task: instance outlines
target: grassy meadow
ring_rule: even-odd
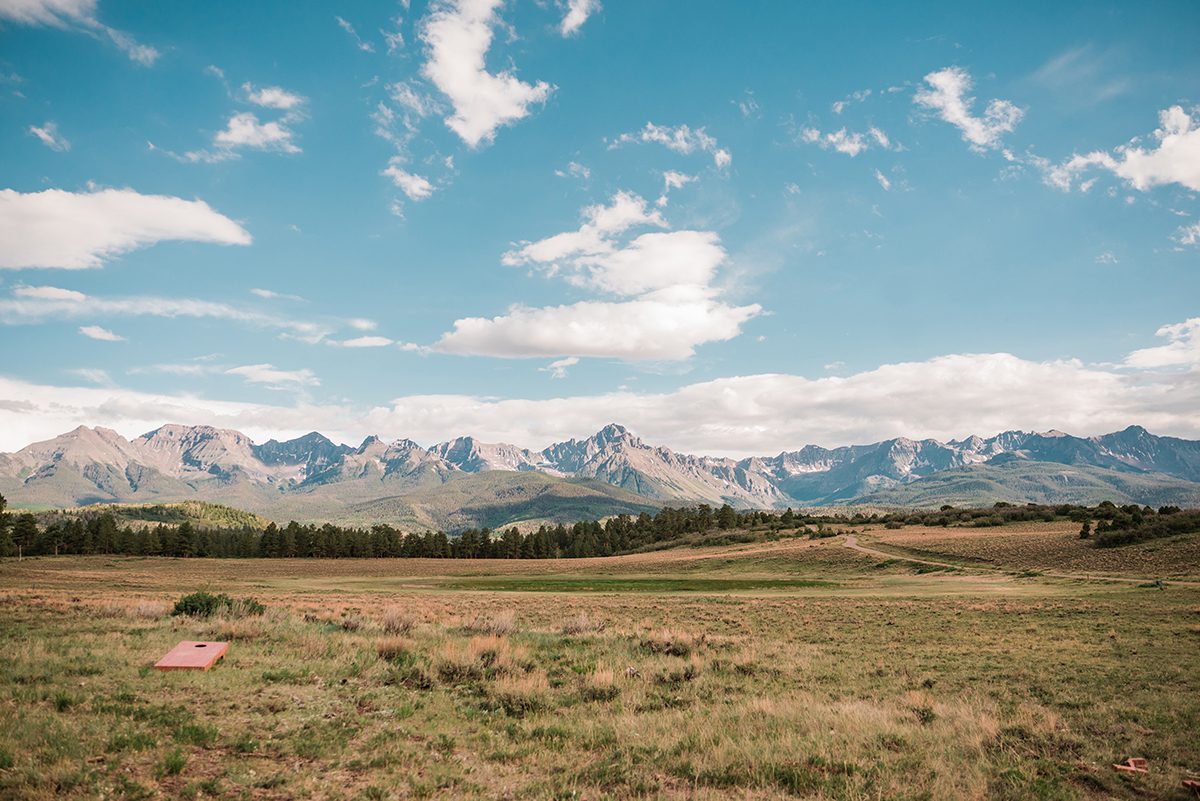
[[[1101,551],[1082,543],[1068,524],[1026,524],[986,529],[879,528],[856,535],[870,553],[849,549],[844,536],[674,550],[607,558],[563,560],[230,560],[70,557],[0,561],[0,798],[491,799],[1006,799],[1189,798],[1181,783],[1200,769],[1200,534]],[[168,615],[178,596],[199,589],[257,598],[268,608],[260,617],[193,619]],[[152,663],[182,638],[229,640],[229,657],[209,673],[155,673]],[[1133,755],[1149,759],[1150,774],[1127,777],[1110,766]]]

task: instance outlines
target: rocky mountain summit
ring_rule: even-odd
[[[871,444],[829,449],[812,445],[773,456],[735,459],[688,455],[647,443],[619,424],[609,424],[590,437],[556,443],[540,451],[463,436],[426,448],[411,440],[368,437],[357,447],[335,443],[316,431],[295,439],[257,444],[237,430],[168,424],[129,441],[111,429],[82,427],[10,454],[0,454],[0,491],[16,506],[66,506],[96,503],[201,499],[217,501],[267,514],[302,509],[317,515],[320,505],[372,504],[489,473],[536,473],[551,479],[600,482],[656,504],[703,503],[772,508],[853,503],[905,503],[905,497],[960,502],[998,500],[1052,502],[1099,494],[1121,502],[1159,503],[1200,502],[1200,442],[1156,436],[1137,426],[1102,436],[1076,437],[1055,430],[1041,433],[1010,431],[988,438],[976,436],[946,442],[897,438]]]

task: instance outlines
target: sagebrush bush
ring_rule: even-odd
[[[408,635],[416,625],[415,619],[406,611],[398,607],[390,607],[384,611],[381,621],[381,627],[386,633],[396,635]]]
[[[172,616],[185,616],[207,618],[219,613],[234,618],[263,614],[266,607],[252,598],[234,599],[225,594],[212,594],[202,590],[182,597],[175,605],[171,612]]]

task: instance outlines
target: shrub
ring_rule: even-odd
[[[492,635],[498,637],[508,636],[516,631],[516,622],[515,613],[510,610],[505,610],[486,617],[477,617],[465,627],[468,631]]]
[[[578,615],[563,623],[560,627],[560,632],[565,635],[577,635],[602,631],[605,626],[601,623],[593,623],[585,612]]]
[[[412,641],[399,637],[389,637],[378,640],[376,644],[376,650],[379,657],[387,662],[400,662],[410,658],[412,649]]]
[[[266,607],[252,598],[235,600],[224,594],[212,594],[202,590],[182,597],[175,605],[171,613],[173,617],[183,615],[193,617],[207,618],[219,613],[232,617],[242,617],[250,615],[262,615]]]
[[[416,623],[415,619],[407,612],[398,607],[390,607],[384,611],[381,621],[381,627],[386,633],[394,635],[407,635],[412,631]]]

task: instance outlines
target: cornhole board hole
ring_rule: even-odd
[[[153,666],[158,670],[200,670],[207,671],[220,659],[224,657],[228,649],[228,643],[220,642],[186,641],[181,642],[173,648]]]

